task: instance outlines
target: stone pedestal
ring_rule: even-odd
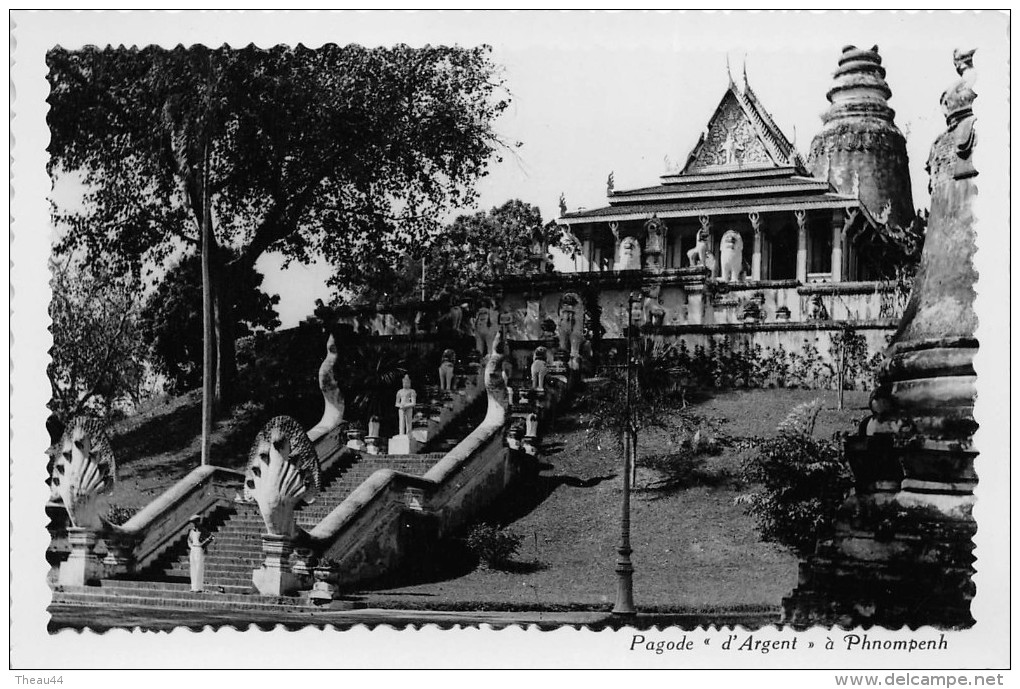
[[[834,535],[819,542],[816,552],[801,565],[799,586],[784,602],[785,621],[797,627],[815,625],[907,627],[962,627],[974,624],[969,607],[974,593],[973,542],[976,526],[973,516],[976,449],[973,445],[976,378],[972,363],[977,350],[973,256],[975,243],[971,202],[977,192],[969,160],[974,141],[966,64],[960,82],[943,96],[948,128],[934,143],[929,164],[932,178],[931,214],[921,261],[909,303],[889,351],[871,402],[872,414],[857,437],[849,439],[845,450],[856,480],[855,493],[839,510]]]
[[[393,455],[400,455],[411,454],[415,452],[418,446],[418,442],[409,435],[404,434],[400,435],[396,435],[390,438],[388,444],[388,454]]]
[[[58,583],[62,586],[80,587],[98,579],[101,574],[101,565],[94,551],[97,539],[94,531],[80,527],[69,527],[67,531],[70,553],[68,559],[61,563],[59,572]]]
[[[364,451],[366,448],[364,431],[357,429],[352,429],[347,432],[347,437],[348,439],[346,445],[347,447],[357,451]]]
[[[292,572],[289,560],[292,549],[292,543],[288,537],[269,534],[262,534],[262,544],[265,561],[261,568],[253,570],[253,583],[260,594],[270,596],[291,596],[299,589],[300,578]]]
[[[381,454],[382,438],[377,436],[367,436],[364,438],[365,450],[368,454],[373,455]]]
[[[549,368],[549,372],[562,374],[567,372],[569,367],[570,357],[569,351],[561,349],[558,349],[554,354],[552,365]]]
[[[122,573],[130,570],[134,562],[134,551],[135,543],[134,539],[115,536],[104,537],[107,548],[107,554],[102,563],[107,570],[111,573]]]

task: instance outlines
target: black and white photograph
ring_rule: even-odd
[[[360,11],[182,12],[13,11],[11,15],[11,669],[151,669],[274,668],[598,668],[816,671],[782,674],[782,686],[938,684],[952,668],[958,684],[1001,685],[1010,664],[1010,250],[1008,121],[1010,17],[1007,12]]]

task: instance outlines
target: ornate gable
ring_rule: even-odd
[[[707,130],[690,155],[682,174],[693,174],[731,170],[772,168],[792,164],[780,143],[768,129],[766,122],[771,121],[767,113],[759,112],[756,100],[739,94],[735,85],[731,84],[710,121]]]

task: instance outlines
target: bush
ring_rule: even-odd
[[[139,507],[127,507],[112,503],[108,507],[105,517],[105,520],[110,524],[117,526],[123,525],[139,511]]]
[[[826,440],[815,438],[812,434],[820,403],[817,401],[797,406],[779,427],[776,436],[756,441],[757,453],[743,462],[743,477],[746,481],[761,484],[760,490],[737,497],[737,502],[756,520],[756,527],[762,539],[787,546],[802,555],[812,552],[818,540],[831,533],[836,512],[847,496],[852,486],[852,475],[843,457],[841,437]]]
[[[511,530],[483,523],[473,526],[465,539],[466,547],[477,556],[482,567],[495,569],[508,563],[518,551],[524,539],[523,535],[517,534]]]

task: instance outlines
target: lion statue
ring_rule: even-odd
[[[707,262],[709,233],[705,228],[700,228],[696,236],[696,242],[695,247],[688,251],[686,255],[690,267],[701,266],[705,266]]]
[[[743,269],[743,241],[739,233],[729,228],[722,236],[720,250],[720,279],[729,282],[736,282],[740,280]]]

